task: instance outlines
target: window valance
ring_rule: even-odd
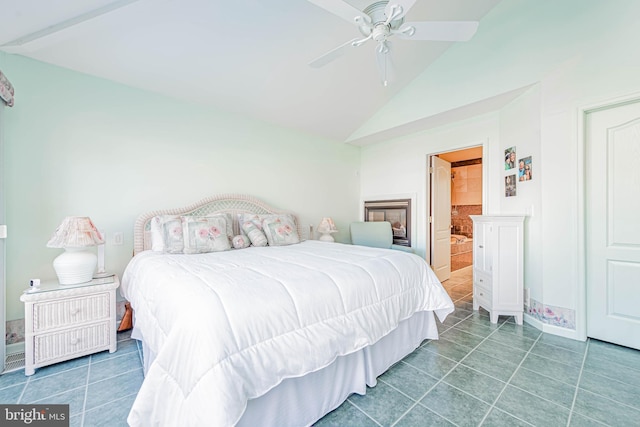
[[[0,98],[4,103],[10,107],[14,106],[14,89],[13,87],[4,74],[0,70]]]

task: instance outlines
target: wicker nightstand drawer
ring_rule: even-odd
[[[37,335],[33,338],[34,342],[34,364],[38,364],[66,360],[73,357],[91,353],[108,348],[110,341],[111,320],[107,320],[101,323],[93,324],[78,328],[64,330],[56,333]]]
[[[104,319],[108,319],[110,314],[110,296],[107,292],[94,295],[88,295],[82,297],[35,303],[33,309],[33,326],[34,332],[40,332],[54,329],[70,325],[74,325]]]
[[[46,282],[39,287],[26,290],[19,299],[25,303],[25,375],[33,375],[36,368],[105,350],[115,352],[117,348],[116,327],[116,290],[120,284],[117,276],[110,276],[75,285],[61,285],[56,282]]]

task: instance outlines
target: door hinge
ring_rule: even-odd
[[[7,237],[7,225],[0,225],[0,239],[8,238]]]
[[[433,174],[433,167],[430,166],[428,169],[429,174]]]
[[[433,223],[433,217],[431,216],[429,216],[428,220],[429,224]]]

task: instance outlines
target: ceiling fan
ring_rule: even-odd
[[[375,51],[378,68],[382,82],[386,86],[393,78],[393,68],[390,56],[392,46],[389,37],[396,36],[401,39],[439,41],[467,41],[474,35],[478,27],[479,23],[475,21],[439,21],[405,22],[404,17],[417,0],[388,0],[374,2],[361,11],[342,0],[309,0],[310,2],[347,21],[356,25],[361,33],[361,37],[354,38],[312,61],[309,65],[315,68],[319,68],[329,63],[340,56],[347,50],[353,47],[357,47],[371,40],[377,43]]]

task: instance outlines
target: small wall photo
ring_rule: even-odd
[[[513,175],[509,175],[505,177],[505,197],[509,197],[516,196],[516,176],[514,173]]]
[[[516,147],[514,146],[509,148],[505,149],[505,170],[509,170],[515,168],[516,166]]]
[[[532,161],[531,156],[529,156],[519,160],[518,165],[518,181],[528,181],[532,179]]]

